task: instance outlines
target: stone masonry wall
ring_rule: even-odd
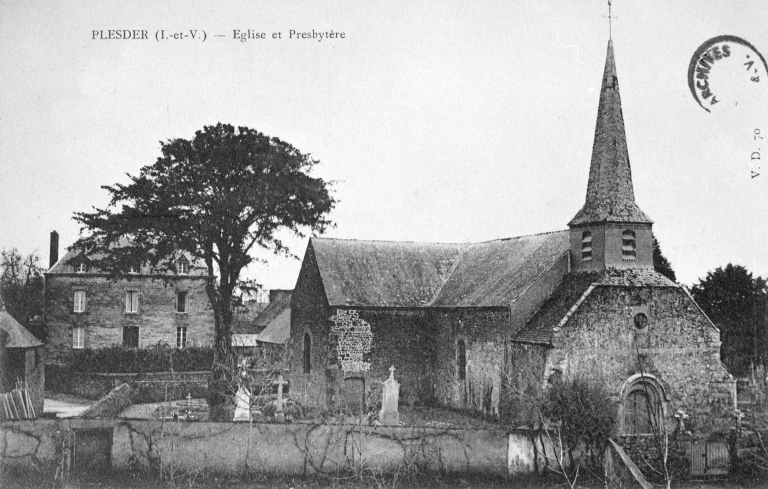
[[[5,471],[31,471],[53,475],[57,468],[65,470],[58,476],[78,475],[76,445],[81,434],[98,429],[108,436],[107,454],[96,452],[97,456],[106,455],[110,469],[117,472],[143,470],[155,473],[163,466],[170,473],[191,475],[193,481],[195,474],[217,474],[233,476],[273,474],[301,477],[319,473],[331,476],[345,475],[356,468],[364,467],[375,474],[396,474],[413,468],[425,473],[484,474],[502,475],[534,472],[533,449],[528,433],[509,433],[505,430],[466,430],[423,427],[393,427],[295,423],[285,424],[186,422],[163,423],[155,420],[124,420],[67,418],[63,419],[8,422],[0,424],[0,481]]]
[[[101,276],[68,274],[47,274],[46,281],[45,314],[48,331],[48,363],[62,363],[73,348],[73,327],[85,327],[84,348],[97,348],[123,343],[123,326],[139,326],[139,347],[145,347],[160,343],[176,344],[177,327],[187,327],[187,343],[202,344],[212,344],[214,336],[214,324],[213,315],[205,289],[206,280],[202,277],[186,276],[161,277],[157,276],[134,276],[118,279],[111,279]],[[138,313],[126,313],[125,297],[127,291],[139,291]],[[84,312],[74,312],[74,292],[80,290],[85,291],[87,300]],[[176,307],[177,295],[179,291],[187,291],[187,313],[178,313]]]
[[[366,370],[346,369],[343,361],[342,338],[335,334],[330,335],[331,347],[329,351],[328,363],[335,371],[335,402],[346,400],[346,396],[351,394],[345,391],[347,387],[345,380],[354,377],[365,379],[366,402],[367,408],[374,408],[381,398],[382,383],[390,375],[390,367],[395,367],[395,377],[400,383],[400,404],[431,403],[433,400],[433,381],[431,367],[434,358],[433,335],[425,320],[425,310],[383,309],[352,309],[336,308],[331,321],[335,325],[338,321],[338,317],[353,314],[370,327],[371,335],[370,351],[363,355]]]
[[[578,309],[556,338],[554,348],[548,351],[545,377],[559,371],[566,379],[581,376],[603,383],[609,389],[617,406],[618,429],[622,430],[623,389],[629,377],[641,373],[653,375],[660,381],[666,397],[663,408],[667,428],[674,428],[673,414],[680,408],[690,416],[687,426],[693,430],[705,433],[730,425],[736,404],[736,383],[719,360],[720,340],[719,333],[682,289],[670,287],[597,287]],[[639,311],[647,315],[647,326],[641,329],[635,326],[633,318]]]
[[[546,366],[548,346],[540,345],[509,342],[507,346],[506,359],[502,383],[500,414],[504,420],[513,426],[519,427],[528,425],[532,422],[539,422],[535,399],[541,394],[545,381],[544,374]]]
[[[430,321],[435,323],[436,331],[435,337],[434,388],[437,401],[443,405],[498,416],[501,393],[505,338],[509,331],[510,314],[507,308],[481,309],[477,308],[434,310],[430,313]],[[466,349],[466,365],[465,380],[460,380],[457,347],[459,340],[464,340]]]

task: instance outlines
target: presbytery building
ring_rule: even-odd
[[[182,255],[177,258],[171,271],[153,269],[144,264],[138,264],[124,275],[114,276],[98,268],[89,257],[72,248],[58,260],[58,234],[54,231],[51,235],[50,269],[45,273],[45,319],[48,333],[47,346],[47,362],[53,364],[66,364],[66,359],[73,351],[86,348],[92,349],[117,345],[135,348],[151,347],[159,343],[182,348],[191,345],[211,345],[214,338],[214,319],[205,288],[209,280],[204,267]]]

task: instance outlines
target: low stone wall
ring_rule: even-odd
[[[659,451],[659,445],[664,443],[663,435],[655,436],[651,434],[639,434],[637,435],[622,435],[615,440],[646,477],[651,481],[660,482],[664,470]],[[689,436],[676,437],[671,435],[668,439],[669,446],[667,454],[667,471],[675,478],[688,478],[690,474],[690,461],[687,451],[693,438]]]
[[[167,400],[175,400],[187,398],[188,393],[193,398],[204,398],[207,394],[210,371],[186,372],[129,373],[96,373],[74,372],[61,365],[47,365],[45,387],[49,391],[73,395],[84,398],[97,400],[105,396],[118,385],[126,383],[131,387],[131,402],[138,403],[161,402]]]
[[[144,469],[153,471],[172,470],[177,474],[194,473],[309,475],[320,473],[335,474],[362,466],[379,474],[416,470],[435,473],[525,474],[534,472],[534,448],[526,431],[509,433],[503,430],[465,430],[422,427],[362,427],[347,425],[226,423],[66,418],[66,419],[6,422],[0,424],[0,452],[2,459],[0,470],[24,470],[55,471],[57,467],[71,467],[74,473],[83,462],[83,450],[99,450],[95,444],[85,445],[87,437],[106,435],[106,442],[100,445],[105,453],[87,453],[88,460],[107,460],[108,468],[115,471]],[[81,449],[80,462],[76,460]]]

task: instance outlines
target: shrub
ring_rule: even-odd
[[[74,371],[85,372],[120,373],[142,373],[176,371],[191,371],[210,370],[213,363],[213,348],[209,346],[191,346],[181,349],[158,343],[157,345],[147,348],[131,348],[115,345],[106,348],[76,350],[71,353],[68,362],[69,368]]]
[[[597,474],[601,471],[603,455],[615,422],[615,414],[608,399],[608,394],[603,386],[580,379],[569,381],[558,380],[546,391],[541,408],[541,413],[545,418],[559,427],[563,443],[571,461],[571,467],[575,467],[572,454],[580,442],[584,444],[587,466]]]

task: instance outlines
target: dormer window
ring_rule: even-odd
[[[86,273],[87,269],[87,266],[85,262],[81,262],[77,264],[75,269],[76,273]]]
[[[138,272],[138,267],[134,265],[133,265],[129,267],[128,273],[131,274],[137,274]]]
[[[592,261],[592,236],[590,231],[586,231],[582,233],[582,261]]]
[[[186,258],[182,257],[177,261],[177,273],[185,275],[189,273],[189,262]]]
[[[622,234],[622,260],[636,260],[636,241],[635,232],[631,230],[625,230]]]

